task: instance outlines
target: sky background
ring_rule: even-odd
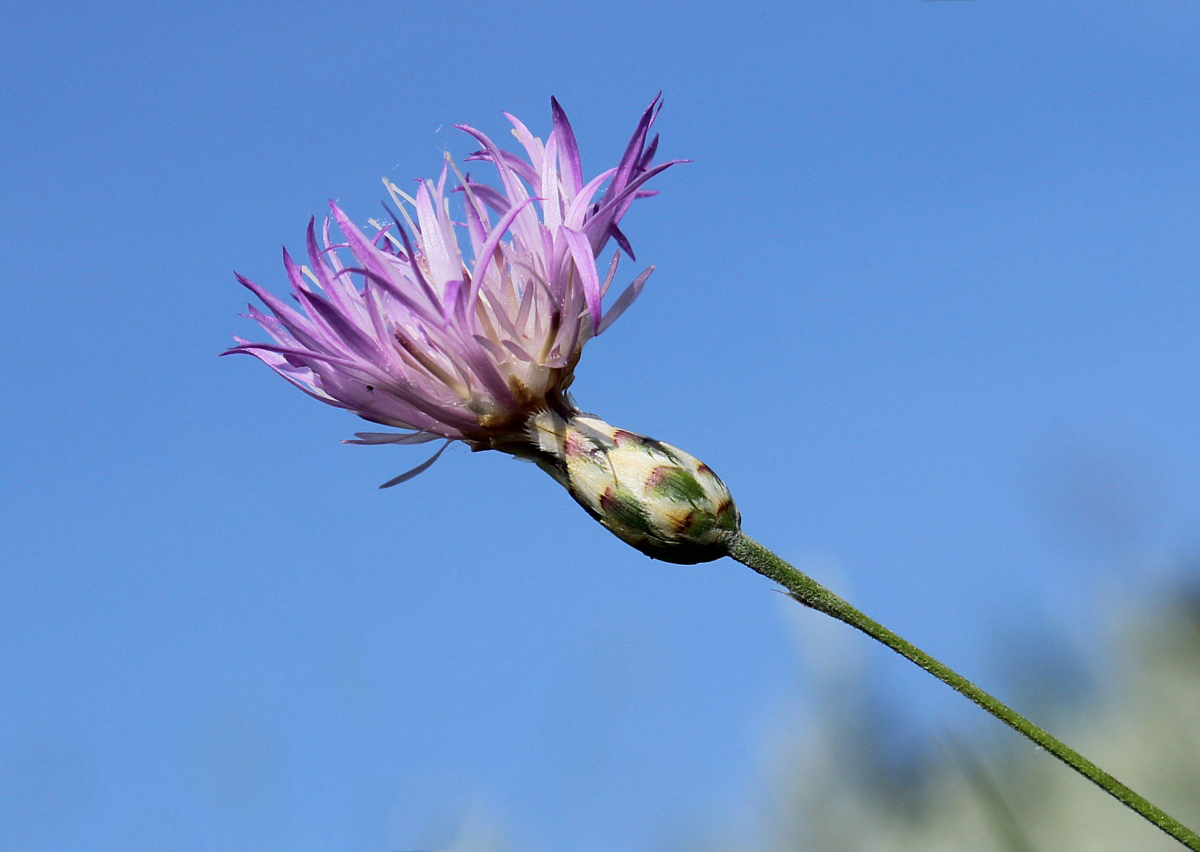
[[[996,724],[931,678],[775,594],[768,582],[729,560],[691,568],[654,562],[616,541],[534,466],[456,446],[422,477],[382,493],[375,486],[424,459],[423,449],[340,445],[363,422],[298,393],[250,358],[216,358],[235,334],[257,337],[232,270],[282,292],[281,244],[301,251],[305,224],[334,198],[360,223],[379,214],[383,175],[403,185],[473,151],[456,122],[507,140],[504,109],[545,138],[554,94],[573,120],[589,175],[615,163],[643,107],[662,89],[661,156],[695,160],[667,171],[623,223],[642,264],[658,267],[639,303],[586,351],[573,391],[584,409],[697,454],[731,486],[749,533],[1003,697],[1015,671],[1038,672],[1042,638],[1102,661],[1102,626],[1116,605],[1170,585],[1180,557],[1200,549],[1200,5],[1174,2],[844,2],[672,4],[616,3],[8,4],[0,62],[0,182],[6,299],[0,361],[0,850],[372,852],[453,848],[459,832],[496,833],[522,852],[692,849],[713,835],[750,849],[771,809],[782,744],[805,735],[818,689],[852,650],[892,709],[896,742],[924,731],[989,730]]]

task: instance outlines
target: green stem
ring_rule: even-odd
[[[940,662],[863,613],[744,534],[738,533],[730,544],[729,553],[731,557],[785,587],[793,598],[811,608],[832,616],[872,637],[936,677],[1097,785],[1189,849],[1200,852],[1200,835],[1185,826],[1093,763]]]

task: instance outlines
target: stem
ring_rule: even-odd
[[[785,587],[793,598],[811,608],[829,615],[867,634],[936,677],[1091,781],[1189,849],[1200,852],[1200,836],[1081,755],[951,669],[863,613],[741,532],[730,542],[729,553],[731,557]]]

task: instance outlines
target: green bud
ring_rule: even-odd
[[[714,560],[727,554],[729,541],[740,529],[740,515],[726,486],[704,463],[679,449],[647,437],[616,428],[598,418],[582,414],[561,415],[547,411],[535,415],[530,422],[530,438],[537,448],[535,461],[560,482],[586,511],[622,540],[653,558],[675,563],[692,564]]]

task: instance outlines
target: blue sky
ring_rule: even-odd
[[[587,350],[573,391],[585,409],[703,457],[733,489],[749,533],[843,591],[882,621],[999,691],[1014,660],[997,636],[1061,634],[1093,653],[1104,600],[1137,598],[1168,580],[1160,565],[1200,544],[1200,51],[1197,6],[1168,2],[889,2],[678,6],[664,3],[227,4],[27,4],[7,10],[0,107],[0,172],[7,279],[0,465],[0,850],[391,850],[447,848],[462,820],[483,820],[521,850],[681,849],[712,833],[753,842],[780,731],[802,735],[820,648],[799,646],[788,605],[765,581],[728,560],[692,568],[654,563],[611,538],[535,467],[455,447],[423,477],[382,493],[374,486],[421,460],[420,450],[341,446],[361,421],[313,402],[249,359],[216,359],[233,334],[253,335],[233,269],[282,292],[279,246],[302,247],[303,227],[333,197],[359,221],[378,215],[382,175],[403,184],[471,151],[455,122],[503,137],[505,109],[545,136],[552,93],[570,113],[590,172],[615,162],[641,109],[662,89],[662,155],[694,159],[655,180],[661,195],[636,207],[623,226],[654,276],[638,304]],[[871,671],[912,731],[990,724],[950,691],[878,651]]]

